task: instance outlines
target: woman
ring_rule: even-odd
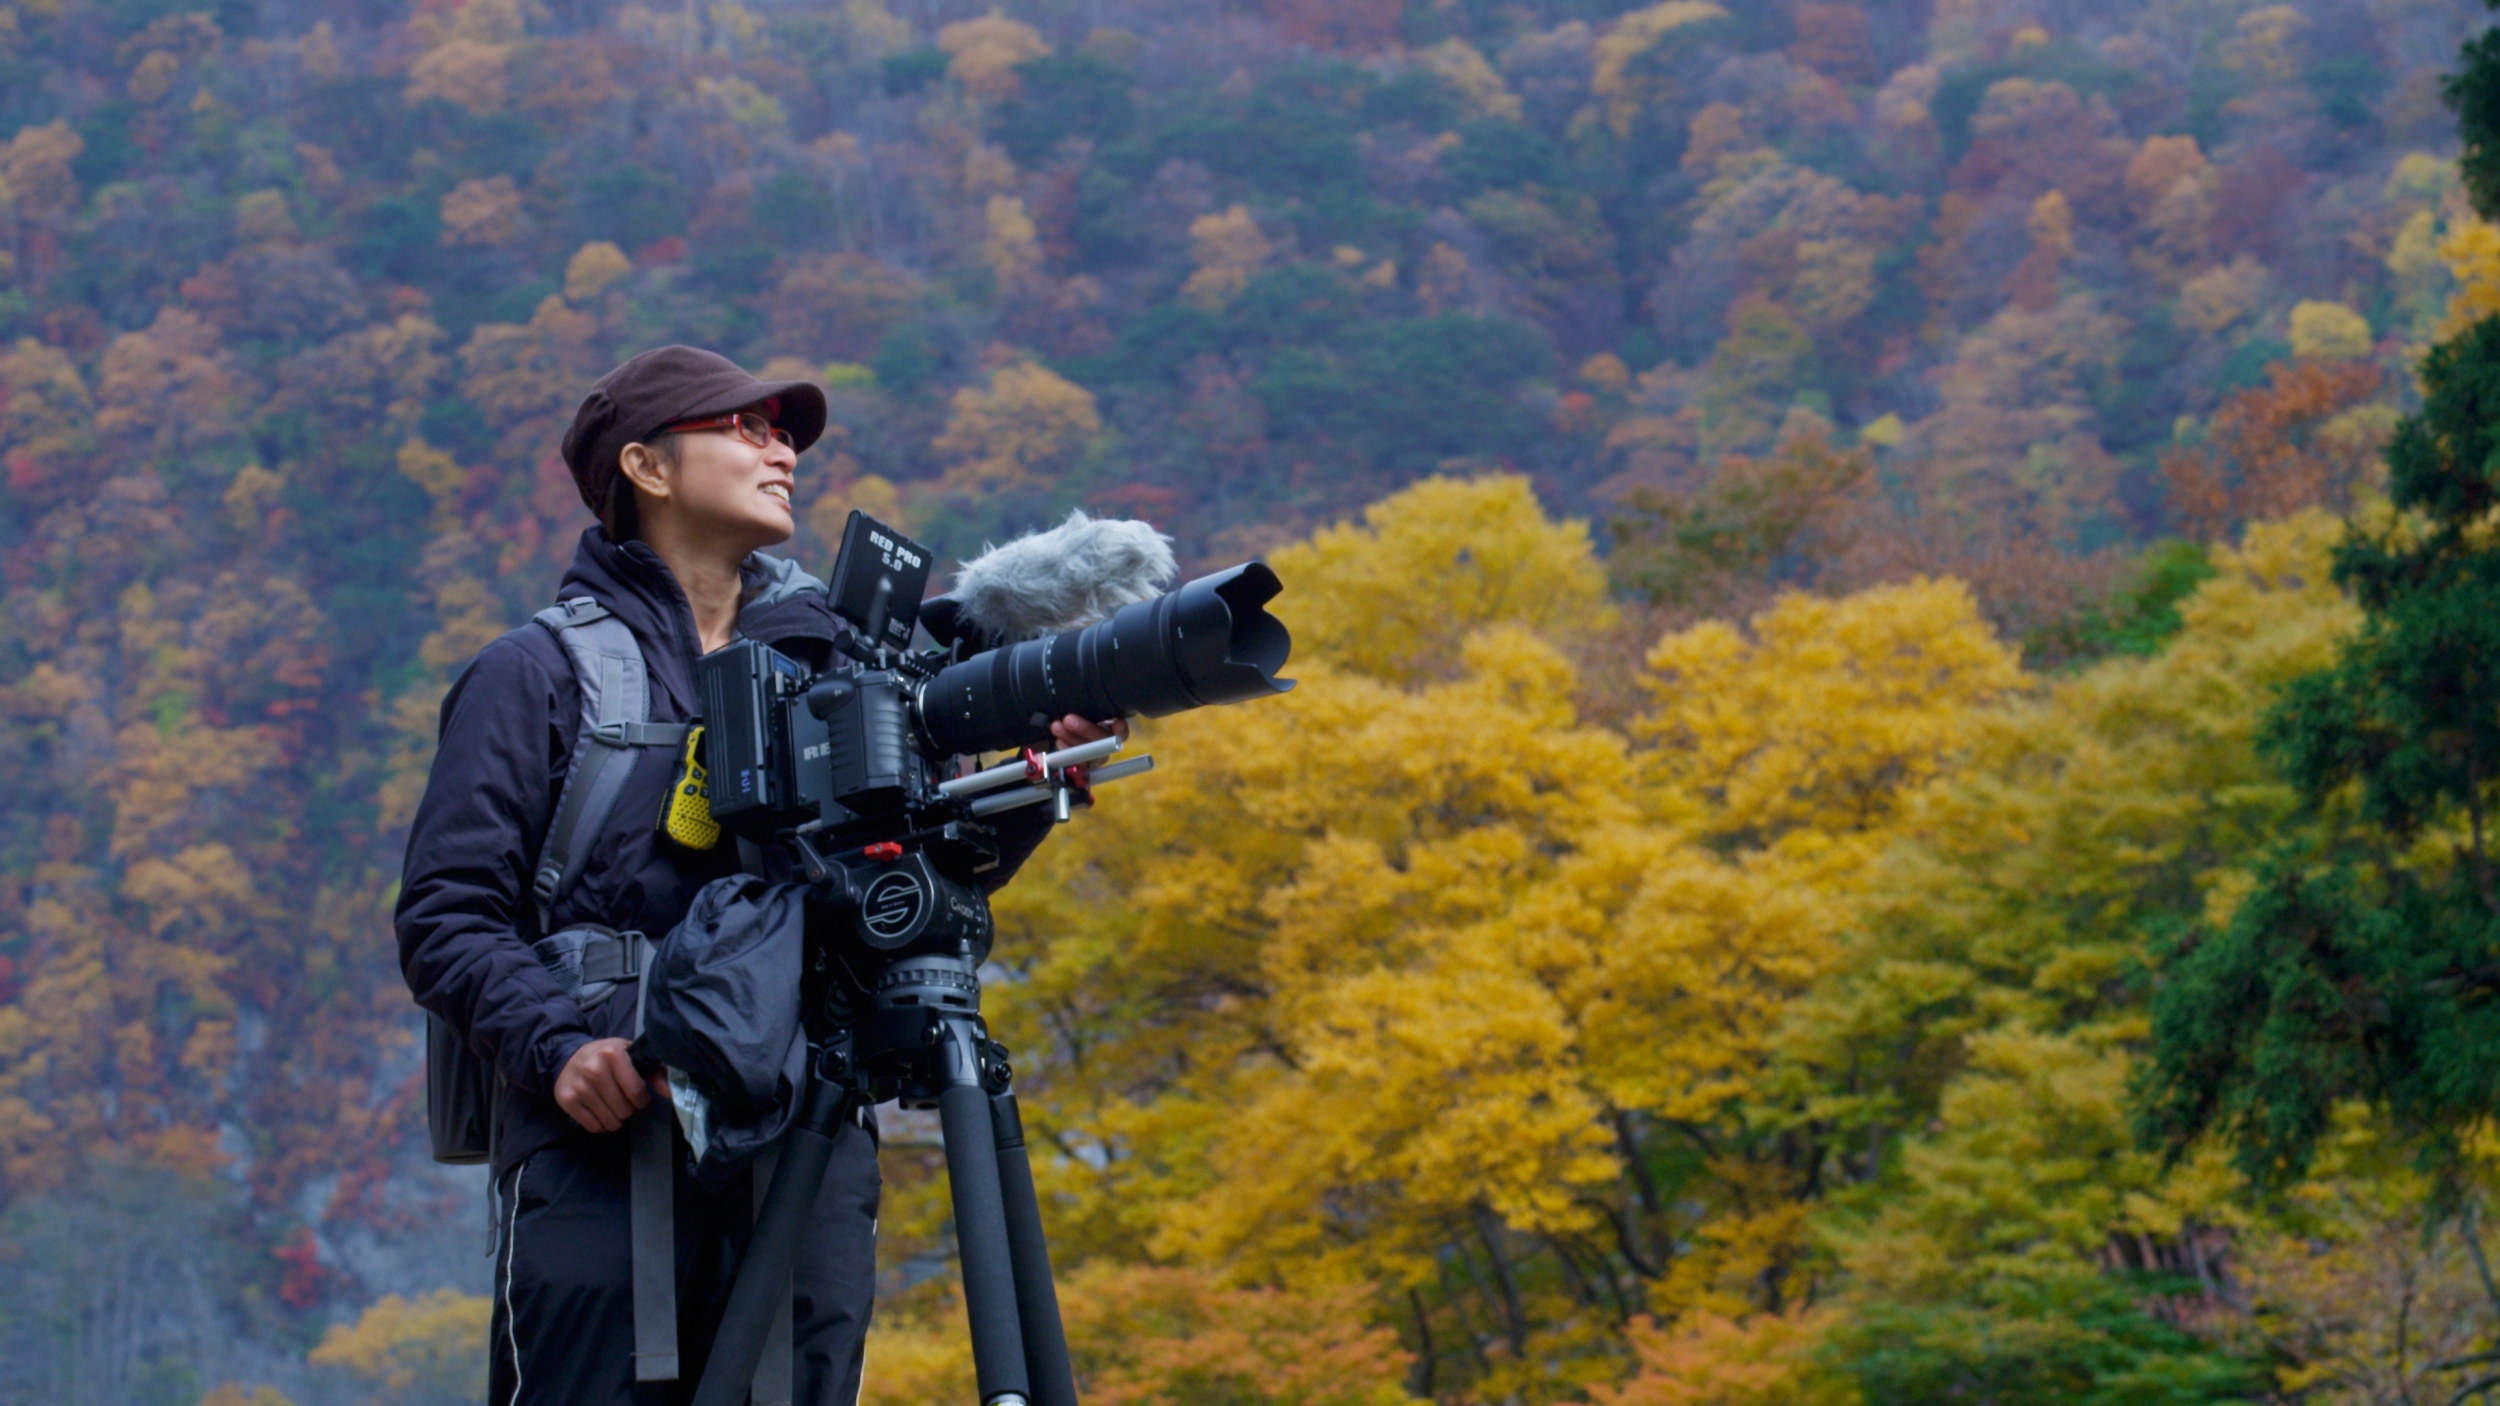
[[[456,680],[443,705],[438,754],[412,828],[395,925],[411,992],[500,1074],[492,1165],[498,1207],[489,1400],[495,1406],[685,1400],[693,1393],[754,1207],[744,1179],[715,1194],[694,1181],[680,1146],[673,1184],[678,1367],[674,1380],[637,1383],[626,1124],[667,1090],[628,1057],[632,999],[579,1000],[531,951],[534,939],[587,925],[657,937],[673,929],[703,884],[738,871],[736,848],[683,849],[655,827],[673,778],[666,753],[637,756],[575,879],[547,900],[530,883],[583,738],[581,686],[557,626],[531,623],[489,644]],[[823,392],[807,382],[762,383],[713,352],[669,346],[632,358],[592,386],[563,441],[563,454],[597,526],[586,529],[557,596],[624,623],[639,648],[651,723],[686,723],[698,714],[694,661],[738,638],[757,639],[818,669],[832,663],[836,623],[814,579],[759,551],[792,537],[794,465],[827,422]],[[855,1400],[873,1283],[878,1174],[870,1136],[840,1138],[793,1276],[792,1402],[828,1406]],[[1047,815],[1029,811],[1000,833],[1002,863],[983,880],[995,890],[1047,832]],[[1062,746],[1109,735],[1106,727],[1071,716],[1051,728]]]

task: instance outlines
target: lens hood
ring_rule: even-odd
[[[1157,716],[1289,691],[1294,681],[1274,677],[1290,655],[1290,634],[1263,606],[1281,592],[1281,582],[1264,563],[1250,562],[1189,582],[1176,591],[1125,607],[1092,627],[994,649],[943,669],[920,690],[922,724],[928,740],[942,755],[996,750],[1033,742],[1059,717]]]

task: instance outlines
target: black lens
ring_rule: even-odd
[[[1050,722],[1071,714],[1094,720],[1129,715],[1156,716],[1288,691],[1294,681],[1274,677],[1289,656],[1290,638],[1285,626],[1262,609],[1282,588],[1270,568],[1255,561],[1188,583],[1175,592],[1134,604],[1083,630],[986,651],[940,672],[922,691],[922,721],[930,740],[942,754],[972,753],[1025,745],[1045,736]]]

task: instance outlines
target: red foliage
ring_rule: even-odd
[[[327,1285],[336,1272],[319,1263],[317,1242],[313,1230],[303,1226],[285,1243],[272,1252],[285,1267],[278,1292],[280,1299],[290,1307],[300,1310],[312,1309],[322,1301]]]
[[[1400,37],[1404,0],[1262,0],[1260,11],[1275,24],[1288,41],[1322,49],[1368,51],[1384,47]]]
[[[2061,191],[2084,221],[2108,221],[2124,213],[2124,173],[2134,150],[2110,104],[2097,95],[2086,98],[2062,82],[2015,78],[1992,85],[1972,121],[1972,144],[1949,178],[1953,189],[1975,196],[2013,197],[2027,203],[2052,190]]]
[[[2309,175],[2272,146],[2259,146],[2221,171],[2215,195],[2212,234],[2218,249],[2225,254],[2246,253],[2268,263],[2278,262],[2284,253],[2285,238],[2296,223],[2292,213]]]

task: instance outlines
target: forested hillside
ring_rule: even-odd
[[[478,1359],[483,1191],[424,1170],[416,1034],[386,916],[443,689],[475,649],[543,604],[586,521],[555,444],[587,381],[635,349],[683,340],[829,386],[837,425],[801,465],[802,559],[864,505],[957,555],[1082,505],[1154,521],[1194,567],[1270,555],[1307,681],[1291,700],[1152,728],[1162,769],[1061,836],[1009,902],[998,1013],[1025,1070],[1095,1401],[1736,1403],[2447,1401],[2500,1326],[2477,1217],[2488,1138],[2468,1118],[2435,1166],[2360,1102],[2309,1110],[2315,1157],[2260,1187],[2195,1123],[2162,1156],[2136,1137],[2162,960],[2230,924],[2317,798],[2258,745],[2279,687],[2332,663],[2363,617],[2329,576],[2346,513],[2402,540],[2381,461],[2429,345],[2500,309],[2500,231],[2473,214],[2441,85],[2488,16],[2475,0],[1665,0],[772,0],[594,5],[565,0],[0,0],[0,1335],[0,1401],[458,1400]],[[888,1311],[870,1399],[928,1401],[960,1372],[929,1151],[889,1148]],[[2371,853],[2427,863],[2456,839],[2441,820]]]

